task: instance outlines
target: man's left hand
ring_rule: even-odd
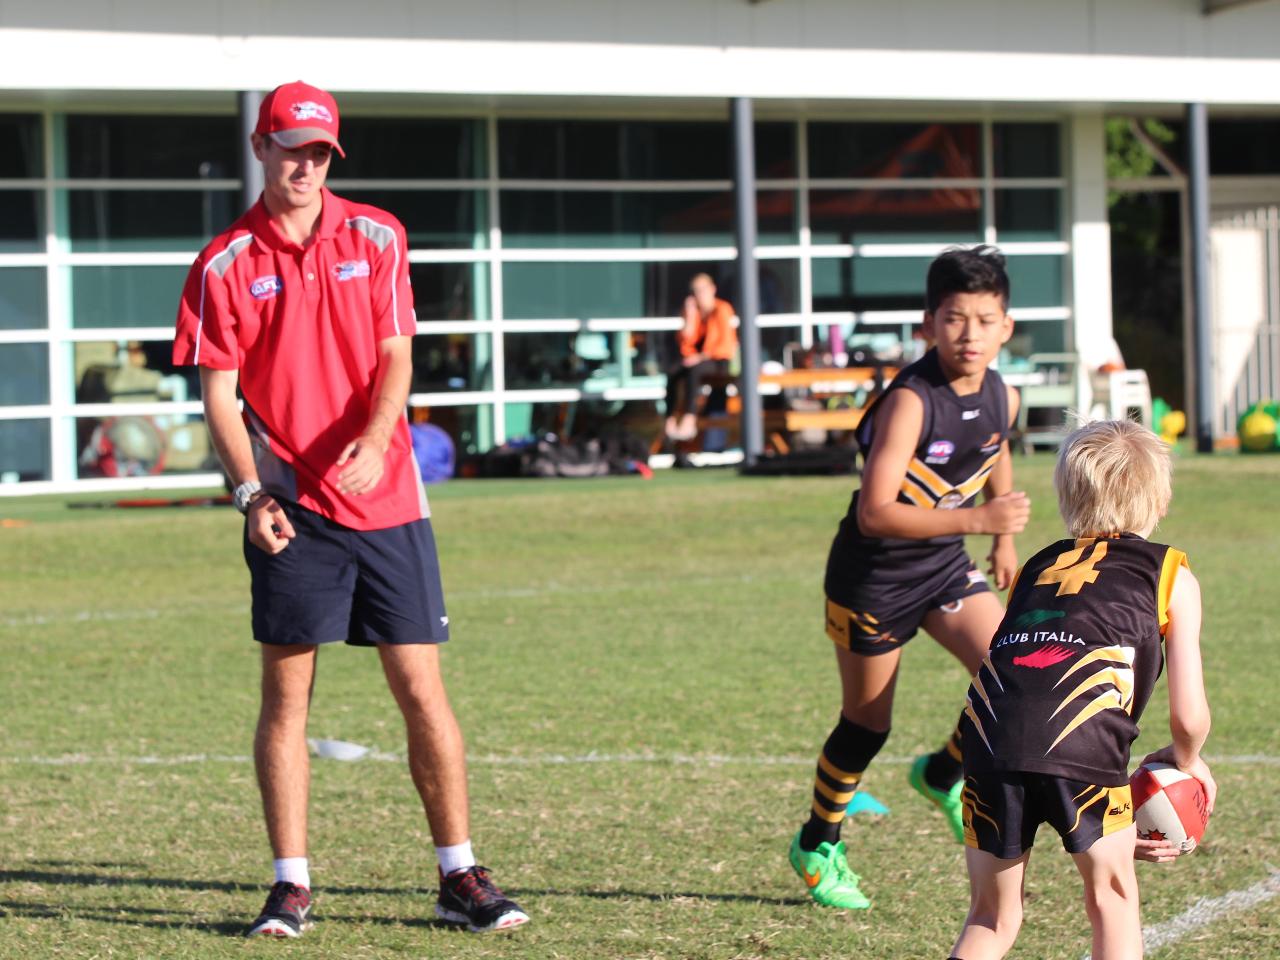
[[[347,495],[358,496],[371,492],[377,485],[384,472],[385,451],[373,438],[362,436],[345,447],[336,465],[343,468],[338,475],[338,487],[340,492]]]

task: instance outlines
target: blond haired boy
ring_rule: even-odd
[[[1217,786],[1199,753],[1211,726],[1199,650],[1200,590],[1182,551],[1147,540],[1171,500],[1169,449],[1147,429],[1129,421],[1101,421],[1082,426],[1065,440],[1054,472],[1060,510],[1071,538],[1053,543],[1028,560],[1015,579],[1006,615],[970,688],[961,728],[965,776],[963,814],[971,903],[967,921],[951,952],[956,960],[1002,958],[1012,946],[1021,922],[1023,876],[1037,827],[1046,820],[1056,829],[1082,876],[1094,960],[1130,960],[1143,956],[1135,859],[1170,860],[1172,849],[1137,845],[1128,780],[1129,747],[1138,734],[1138,723],[1167,657],[1172,744],[1147,758],[1168,761],[1203,782],[1212,811]]]

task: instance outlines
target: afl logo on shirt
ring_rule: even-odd
[[[252,296],[258,300],[265,300],[276,296],[284,289],[280,276],[269,275],[260,277],[253,281],[249,289]]]
[[[318,119],[326,123],[333,123],[333,118],[329,110],[323,105],[310,101],[291,104],[290,110],[294,117],[299,120]]]
[[[367,260],[350,260],[335,264],[332,270],[333,274],[337,281],[342,282],[357,278],[370,276],[370,266]]]
[[[936,440],[931,443],[927,449],[926,463],[933,464],[944,464],[948,462],[955,451],[955,447],[952,442],[945,440]]]

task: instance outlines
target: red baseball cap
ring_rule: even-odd
[[[337,104],[333,97],[325,91],[300,81],[280,85],[264,97],[261,104],[255,134],[271,136],[282,147],[293,149],[310,143],[323,142],[330,143],[340,156],[345,158],[345,154],[338,140],[339,116]]]

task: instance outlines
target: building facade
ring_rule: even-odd
[[[1117,111],[1175,112],[1189,100],[1265,116],[1280,99],[1280,3],[1263,2],[1206,16],[1198,2],[874,3],[796,0],[625,3],[501,2],[399,4],[374,0],[353,11],[299,4],[119,5],[68,3],[53,11],[0,9],[0,492],[191,485],[218,479],[200,418],[198,378],[168,360],[177,298],[194,253],[243,209],[241,93],[301,77],[338,96],[347,160],[334,160],[329,186],[342,195],[388,208],[407,225],[418,324],[411,406],[448,430],[464,454],[546,429],[656,421],[688,278],[707,271],[731,294],[735,267],[729,96],[753,97],[763,357],[781,361],[836,341],[878,352],[909,346],[929,259],[950,243],[998,243],[1009,257],[1018,330],[1009,358],[1041,352],[1105,353],[1112,335],[1104,119]]]

